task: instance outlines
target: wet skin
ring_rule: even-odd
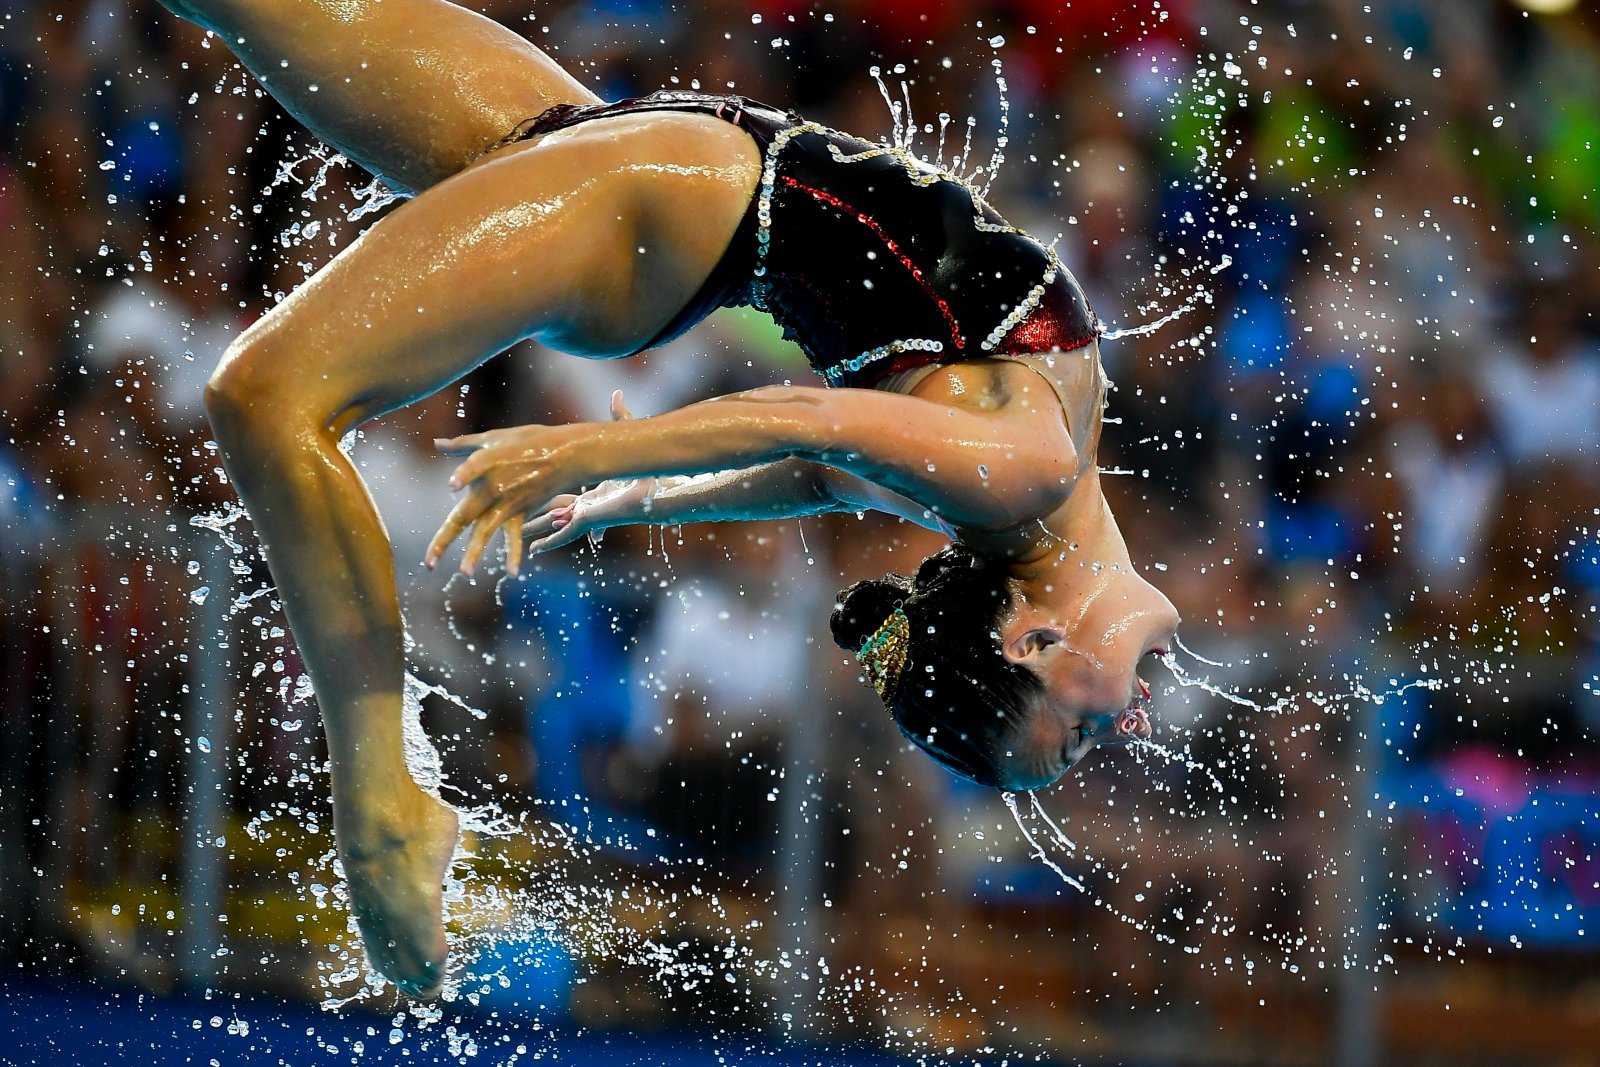
[[[1095,477],[1074,495],[1079,505],[1055,519],[1067,535],[1053,549],[1013,565],[1012,601],[996,621],[1004,656],[1032,670],[1045,685],[1045,699],[1013,737],[1003,768],[1006,788],[1036,789],[1055,781],[1099,744],[1117,744],[1152,736],[1147,712],[1152,694],[1139,666],[1169,652],[1180,617],[1168,598],[1136,572]]]
[[[335,148],[419,194],[375,225],[233,344],[207,388],[206,407],[231,480],[252,517],[316,693],[330,752],[335,834],[369,961],[408,994],[429,997],[441,988],[447,961],[441,890],[459,832],[456,812],[416,786],[406,770],[402,735],[403,635],[389,541],[363,484],[337,441],[362,422],[438,390],[502,349],[529,335],[585,356],[632,351],[657,333],[710,273],[741,217],[759,176],[759,154],[747,136],[714,118],[675,115],[648,122],[620,119],[485,153],[515,125],[557,103],[596,100],[538,49],[491,21],[439,0],[168,0],[174,12],[214,30],[293,114]]]
[[[413,783],[405,767],[401,727],[402,629],[389,542],[368,494],[337,441],[363,422],[435,392],[501,350],[528,336],[580,356],[630,353],[656,335],[699,287],[722,255],[759,181],[760,156],[749,136],[714,117],[667,114],[610,118],[509,147],[493,147],[516,124],[559,102],[592,103],[595,97],[521,37],[444,0],[166,0],[173,12],[212,29],[291,112],[333,147],[419,194],[378,223],[234,343],[207,388],[206,404],[228,473],[253,519],[316,693],[330,750],[336,839],[370,961],[407,993],[428,997],[441,987],[447,960],[440,891],[458,836],[456,813]],[[526,521],[538,550],[610,523],[770,517],[873,507],[958,534],[977,551],[1007,561],[1018,594],[1017,655],[1045,678],[1055,716],[1111,713],[1114,681],[1131,675],[1137,633],[1162,610],[1131,584],[1085,599],[1084,573],[1059,548],[1071,539],[1133,572],[1093,471],[1093,448],[1069,434],[1061,403],[1034,372],[1017,364],[982,360],[930,376],[905,394],[774,386],[643,420],[501,430],[445,444],[465,460],[456,477],[464,492],[429,556],[466,531],[469,570],[497,532],[506,535],[514,569]],[[581,487],[643,476],[649,492],[610,491],[611,511]],[[1089,674],[1056,664],[1054,643],[1089,653],[1102,666]],[[691,482],[669,476],[725,472]]]
[[[1004,561],[1013,599],[998,625],[1003,654],[1040,676],[1046,698],[1015,738],[1007,761],[1007,786],[1034,789],[1056,779],[1087,751],[1081,731],[1098,741],[1149,735],[1148,690],[1135,671],[1142,656],[1167,652],[1179,617],[1169,600],[1136,572],[1100,485],[1092,454],[1079,454],[1055,393],[1027,366],[993,359],[951,366],[920,381],[907,396],[856,390],[762,389],[697,404],[648,419],[630,421],[614,397],[614,423],[518,427],[441,442],[443,450],[465,457],[451,482],[466,491],[429,549],[431,563],[460,532],[471,530],[461,567],[470,572],[497,531],[510,529],[510,559],[520,557],[523,515],[532,551],[544,551],[613,525],[779,517],[872,507],[954,533],[976,552]],[[722,470],[706,481],[656,481],[660,476]],[[1098,440],[1098,407],[1094,421],[1077,439]],[[575,489],[611,479],[579,496]]]

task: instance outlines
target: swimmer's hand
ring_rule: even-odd
[[[585,424],[570,426],[526,426],[434,442],[439,451],[465,459],[452,478],[452,488],[468,488],[430,543],[423,565],[433,568],[444,551],[464,531],[470,530],[460,571],[470,576],[497,530],[505,535],[508,573],[518,574],[523,554],[523,523],[528,516],[546,516],[562,502],[577,499],[568,491],[573,485],[570,457],[584,444]],[[612,395],[611,412],[614,420],[632,419],[618,390]]]
[[[580,494],[566,494],[553,500],[546,510],[530,519],[521,532],[527,539],[525,554],[531,555],[556,549],[586,534],[597,544],[607,528],[640,522],[646,517],[659,480],[655,478],[609,480]]]
[[[586,533],[594,544],[599,542],[607,528],[639,522],[648,515],[652,498],[661,485],[661,478],[610,479],[579,494],[564,494],[552,500],[542,512],[531,517],[521,531],[527,539],[526,554],[531,555],[552,550],[570,543]],[[622,421],[634,418],[624,402],[622,391],[617,389],[611,397],[611,414],[614,421]]]

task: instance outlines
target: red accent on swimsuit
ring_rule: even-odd
[[[816,199],[830,205],[848,216],[852,216],[870,229],[909,272],[923,291],[937,306],[948,327],[955,350],[965,350],[966,343],[956,319],[947,301],[936,292],[926,279],[923,272],[871,215],[858,210],[838,197],[800,182],[792,177],[784,176],[781,180],[785,185],[802,191]]]
[[[557,106],[521,126],[514,136],[533,136],[614,115],[676,110],[713,116],[747,131],[764,154],[763,182],[720,261],[686,305],[643,348],[667,342],[719,306],[753,303],[767,311],[830,384],[870,387],[888,374],[908,367],[982,358],[989,354],[967,339],[988,336],[1050,274],[1039,307],[998,341],[995,355],[1081,348],[1099,336],[1099,325],[1080,286],[1039,241],[1011,228],[963,182],[893,149],[834,130],[807,127],[801,117],[740,97],[673,92],[607,104]]]

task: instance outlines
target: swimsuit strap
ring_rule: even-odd
[[[740,127],[750,133],[765,147],[780,129],[798,122],[798,118],[746,97],[665,91],[660,91],[646,96],[592,104],[559,103],[518,125],[514,130],[492,146],[490,150],[596,119],[621,115],[668,111],[707,114]]]

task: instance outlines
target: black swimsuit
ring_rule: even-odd
[[[965,182],[901,149],[860,140],[745,98],[668,92],[606,104],[559,104],[520,127],[507,142],[545,134],[601,117],[657,110],[710,114],[745,129],[760,146],[764,161],[760,187],[721,260],[691,300],[641,351],[675,338],[720,306],[753,305],[768,312],[831,386],[870,387],[890,374],[907,368],[1004,355],[1079,349],[1098,339],[1101,330],[1082,290],[1051,249],[1006,223]]]

